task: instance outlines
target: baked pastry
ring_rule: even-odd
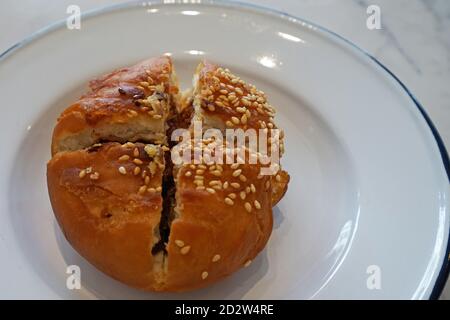
[[[88,93],[62,113],[55,128],[52,143],[52,157],[47,166],[47,179],[50,198],[55,215],[66,238],[79,253],[99,269],[114,278],[136,288],[155,291],[184,291],[202,287],[214,282],[249,264],[264,247],[270,236],[272,228],[272,207],[284,196],[290,176],[277,165],[275,175],[261,175],[262,163],[228,163],[229,150],[248,158],[261,156],[246,146],[231,147],[224,142],[213,138],[177,142],[171,140],[171,133],[177,128],[191,128],[194,120],[201,121],[206,126],[222,130],[228,127],[275,129],[274,110],[267,102],[264,94],[225,70],[210,63],[201,63],[194,78],[194,89],[180,95],[170,57],[161,57],[147,60],[132,67],[121,69],[92,82]],[[225,150],[225,163],[215,162],[204,153],[200,160],[183,163],[173,161],[175,152],[195,149],[212,151]],[[230,103],[223,101],[225,86],[228,93],[234,92],[238,102],[232,97]],[[240,114],[239,123],[234,120]]]
[[[52,146],[52,154],[62,151],[70,151],[85,148],[102,141],[115,141],[122,142],[143,140],[158,143],[166,143],[167,120],[174,115],[175,101],[178,90],[176,76],[170,58],[165,56],[163,57],[149,59],[128,68],[122,68],[90,82],[90,91],[69,107],[60,115],[53,133]]]

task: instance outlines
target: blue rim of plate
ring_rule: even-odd
[[[397,82],[410,98],[413,102],[429,127],[438,147],[450,186],[450,159],[443,141],[439,133],[434,124],[422,105],[418,100],[400,79],[388,68],[372,55],[354,43],[333,31],[302,18],[287,13],[279,10],[259,5],[230,0],[177,0],[169,2],[163,0],[153,1],[143,1],[135,0],[116,5],[111,5],[94,9],[82,14],[82,18],[86,18],[109,12],[133,7],[159,5],[186,5],[190,4],[201,5],[211,5],[251,9],[262,13],[271,14],[294,21],[305,23],[314,27],[321,32],[330,35],[339,40],[345,43],[357,51],[363,54],[371,60],[383,70]],[[24,47],[29,43],[50,32],[59,28],[65,24],[65,20],[60,20],[49,25],[33,33],[29,36],[13,45],[0,54],[0,62],[19,49]],[[429,298],[431,300],[438,300],[445,286],[450,273],[450,230],[447,242],[446,255]]]

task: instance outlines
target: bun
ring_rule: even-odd
[[[223,84],[222,77],[232,85],[234,77],[228,71],[208,63],[202,63],[197,70],[195,88],[179,96],[171,60],[165,57],[146,60],[130,68],[121,69],[90,83],[91,91],[75,104],[64,111],[55,128],[52,143],[52,157],[47,166],[47,181],[50,198],[56,218],[66,238],[79,253],[100,270],[118,280],[136,288],[155,291],[184,291],[202,287],[214,282],[249,264],[266,245],[272,231],[272,208],[286,192],[289,175],[281,169],[276,175],[261,175],[262,164],[215,163],[204,157],[197,163],[173,163],[174,151],[185,151],[187,147],[209,149],[219,146],[228,149],[227,145],[213,139],[191,140],[174,144],[166,138],[176,127],[188,128],[195,119],[220,128],[245,106],[236,103],[231,107],[211,99],[205,93],[215,77],[219,78],[218,87]],[[133,91],[142,79],[149,76],[164,87],[163,105],[159,111],[162,123],[157,123],[128,97],[121,90]],[[251,113],[247,120],[235,125],[244,129],[265,127],[268,131],[277,128],[273,122],[274,111],[261,92],[241,80],[234,83],[246,94],[255,95],[256,104],[249,106],[243,114]],[[160,93],[147,88],[143,100]],[[257,155],[244,146],[242,150],[246,158]],[[130,117],[126,115],[131,110],[139,110],[138,116]],[[117,103],[111,107],[111,100]],[[99,115],[98,121],[91,121]]]

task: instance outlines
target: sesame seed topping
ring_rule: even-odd
[[[160,186],[159,185],[156,189],[157,192],[161,192],[162,191],[162,187]]]
[[[230,166],[232,170],[233,169],[234,170],[238,168],[240,164],[239,163],[235,163]]]
[[[186,171],[185,174],[186,177],[188,177],[192,176],[192,172],[190,171]]]
[[[230,184],[233,188],[237,189],[240,188],[240,184],[236,182],[234,182]]]
[[[147,186],[144,185],[140,187],[138,191],[139,194],[142,194],[146,192],[147,190]]]
[[[245,200],[246,196],[246,193],[243,191],[241,191],[240,194],[240,198],[243,200]]]
[[[247,122],[247,116],[245,113],[241,118],[241,120],[240,120],[242,124],[246,124]]]
[[[221,258],[222,257],[218,254],[217,254],[213,256],[212,261],[212,262],[216,262],[220,260]]]
[[[233,125],[233,123],[231,121],[227,120],[226,123],[227,128],[228,127],[232,127]]]
[[[244,205],[245,208],[247,212],[251,212],[252,208],[251,204],[248,202],[247,201]]]
[[[131,158],[127,155],[123,155],[117,160],[122,161],[126,161],[130,159]]]
[[[235,89],[236,93],[240,94],[238,95],[243,95],[243,92],[241,88],[237,87]]]
[[[197,171],[196,169],[196,174],[199,175],[205,174],[204,173],[205,170],[201,169],[198,169]]]
[[[229,196],[228,197],[232,199],[236,199],[236,194],[235,193],[231,193],[227,195]]]
[[[210,188],[206,188],[206,191],[212,194],[215,194],[216,192],[214,189]]]
[[[79,172],[79,177],[82,178],[86,175],[86,169],[85,171],[84,169]]]
[[[236,125],[240,123],[240,122],[239,118],[233,116],[232,118],[231,116],[231,120],[235,125],[236,123]]]
[[[246,176],[242,175],[240,175],[239,178],[242,182],[246,182],[247,180]]]
[[[232,173],[233,177],[236,177],[240,175],[242,171],[242,169],[238,169],[236,170]]]
[[[92,167],[89,167],[85,169],[86,173],[88,174],[92,172]]]
[[[215,170],[211,172],[212,175],[217,176],[221,176],[222,174],[223,173],[219,170]]]
[[[244,267],[248,267],[251,263],[252,261],[251,260],[247,260],[244,265]]]
[[[180,240],[175,240],[175,244],[179,247],[181,248],[185,246],[185,245],[184,241]]]
[[[254,204],[255,208],[259,210],[260,208],[261,210],[261,206],[260,203],[256,200],[254,200]]]
[[[137,158],[133,160],[134,163],[138,165],[142,165],[143,163],[143,161],[139,159],[137,159]]]
[[[225,181],[223,184],[223,189],[227,189],[229,185],[228,181]]]
[[[224,199],[224,201],[226,204],[231,206],[234,205],[234,201],[231,199],[227,197]]]
[[[127,173],[125,167],[121,166],[118,168],[118,170],[119,172],[124,175]]]
[[[181,248],[180,253],[183,255],[187,254],[190,250],[191,248],[191,246],[183,246],[185,247]]]
[[[204,281],[208,276],[208,273],[209,272],[206,271],[202,272],[201,277]]]
[[[153,118],[158,120],[161,119],[162,119],[162,115],[153,115]]]
[[[256,193],[256,189],[253,183],[252,185],[251,183],[250,188],[252,193]]]
[[[144,181],[145,184],[148,185],[150,181],[150,177],[149,176],[145,176]]]
[[[136,147],[133,151],[133,156],[135,157],[139,157],[139,149],[137,148]]]
[[[147,192],[154,193],[156,192],[156,189],[154,188],[149,188],[148,187]]]
[[[266,180],[265,186],[266,190],[270,188],[270,180],[268,180],[267,182]]]
[[[134,176],[135,175],[138,175],[140,173],[141,169],[140,167],[135,167],[133,171]]]
[[[281,176],[280,175],[276,175],[275,179],[276,179],[277,182],[280,182],[281,180]]]

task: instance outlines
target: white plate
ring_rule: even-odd
[[[312,24],[284,14],[246,5],[210,2],[201,4],[128,4],[89,14],[81,19],[81,30],[68,30],[63,22],[47,28],[3,54],[0,59],[0,96],[2,100],[0,174],[1,178],[0,205],[0,294],[2,298],[218,298],[274,299],[301,298],[434,298],[439,295],[448,273],[449,201],[448,159],[441,141],[423,111],[404,86],[375,60],[337,35]],[[172,53],[183,86],[187,86],[197,62],[205,57],[225,66],[265,91],[278,110],[278,121],[285,129],[287,138],[286,153],[282,163],[292,176],[287,195],[274,211],[274,230],[268,245],[251,266],[206,289],[184,294],[156,294],[137,291],[112,280],[91,266],[73,250],[63,237],[54,219],[47,193],[45,174],[52,128],[59,113],[82,93],[89,79],[116,68],[162,53]],[[81,290],[68,290],[66,286],[66,265],[81,266],[82,286]],[[373,276],[379,276],[381,289],[373,289]]]

